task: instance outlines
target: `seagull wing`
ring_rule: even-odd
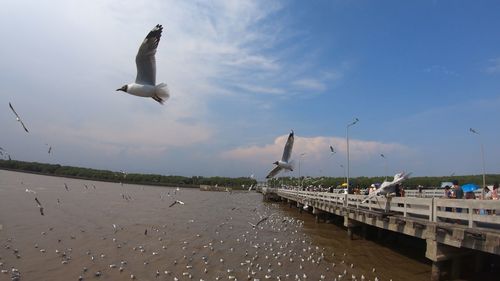
[[[9,106],[12,111],[15,115],[17,119],[17,121],[19,121],[22,126],[23,127],[25,131],[29,133],[28,129],[26,127],[17,113],[9,101]]]
[[[263,218],[256,223],[255,226],[257,226],[261,223],[267,220],[269,217],[265,217]]]
[[[29,133],[28,129],[26,127],[22,121],[20,119],[19,121],[20,123],[26,132]]]
[[[161,34],[163,29],[161,25],[156,25],[148,34],[142,43],[136,56],[136,62],[137,70],[136,83],[146,84],[155,86],[156,82],[156,65],[155,56],[156,50],[160,40]]]
[[[9,101],[9,106],[12,111],[16,116],[16,117],[20,119],[19,115],[17,113]]]
[[[281,166],[276,166],[273,170],[269,172],[269,174],[265,177],[269,179],[270,178],[272,178],[278,174],[283,168],[279,167]]]
[[[288,139],[285,146],[282,158],[282,161],[287,162],[288,162],[291,156],[292,151],[293,147],[294,139],[294,134],[293,130],[292,130],[288,137]]]
[[[177,205],[177,201],[174,201],[173,203],[168,206],[171,207],[175,205],[176,203]]]

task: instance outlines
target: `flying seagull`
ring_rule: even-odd
[[[168,206],[171,207],[175,205],[175,204],[179,204],[184,205],[185,203],[184,202],[179,200],[176,200],[171,204]]]
[[[408,173],[402,172],[395,175],[393,180],[389,182],[390,181],[384,181],[375,191],[371,193],[366,197],[364,199],[361,203],[366,203],[366,202],[374,197],[381,195],[386,195],[394,192],[397,184],[400,184],[407,179],[408,179],[411,174],[412,173]]]
[[[9,106],[12,111],[15,115],[16,116],[16,120],[20,123],[26,132],[29,133],[28,129],[26,127],[17,113],[9,101]]]
[[[136,56],[136,60],[137,74],[135,82],[123,86],[116,91],[122,91],[140,97],[150,97],[161,104],[168,99],[170,95],[166,84],[162,83],[156,85],[156,64],[155,55],[160,39],[163,27],[158,24],[150,31],[142,43]]]
[[[262,218],[255,224],[251,223],[252,222],[248,222],[253,228],[257,227],[259,224],[265,221],[272,216],[276,214],[277,213],[274,213],[270,215]]]
[[[331,155],[335,154],[336,152],[332,146],[331,145],[329,146],[331,153]]]
[[[281,160],[274,162],[273,164],[277,165],[274,169],[270,171],[268,175],[265,177],[268,179],[273,177],[277,175],[280,171],[284,169],[286,170],[293,171],[293,167],[291,162],[289,162],[291,155],[293,147],[294,139],[294,134],[293,130],[292,130],[288,137]]]
[[[480,135],[479,134],[476,130],[472,129],[474,128],[469,128],[469,131],[472,133]]]
[[[41,204],[37,198],[36,196],[35,199],[35,200],[39,208],[40,212],[41,215],[44,216],[44,209]]]

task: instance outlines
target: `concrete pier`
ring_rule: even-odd
[[[263,193],[273,193],[289,202],[289,206],[296,205],[302,213],[304,204],[309,206],[309,210],[316,218],[316,222],[320,221],[321,216],[330,215],[337,216],[343,219],[348,235],[352,240],[356,227],[361,227],[363,236],[366,236],[366,228],[370,226],[378,228],[378,236],[381,240],[387,232],[399,233],[426,240],[426,250],[425,257],[432,261],[432,266],[430,280],[439,281],[445,276],[452,279],[460,279],[464,273],[460,263],[465,256],[473,261],[473,270],[479,272],[483,263],[482,258],[487,254],[500,255],[500,216],[484,215],[476,215],[474,210],[487,209],[500,209],[500,202],[493,200],[445,200],[437,198],[418,198],[400,197],[388,198],[380,197],[364,203],[365,196],[359,195],[352,195],[277,189],[263,189]],[[469,213],[455,213],[446,211],[447,207],[468,209]],[[448,223],[452,220],[460,223]]]

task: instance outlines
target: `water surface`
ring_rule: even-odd
[[[78,280],[80,275],[86,280],[129,280],[132,274],[136,280],[264,280],[308,280],[361,279],[362,274],[366,280],[391,280],[405,281],[428,280],[430,275],[430,264],[369,240],[357,239],[349,241],[345,230],[333,224],[316,223],[312,215],[298,212],[298,208],[290,208],[285,204],[262,202],[262,195],[254,192],[210,192],[188,189],[133,185],[62,178],[0,170],[0,264],[0,268],[9,272],[0,274],[0,280],[10,280],[12,268],[18,269],[22,280]],[[35,198],[36,196],[44,208],[44,216],[40,214]],[[269,218],[255,228],[251,226],[265,217]],[[176,199],[185,202],[169,207]],[[94,275],[100,271],[100,278]],[[34,190],[36,194],[25,190]],[[70,190],[65,189],[65,182]]]

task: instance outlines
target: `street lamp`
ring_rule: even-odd
[[[346,126],[346,133],[347,151],[347,179],[346,177],[347,187],[349,191],[350,189],[349,181],[350,171],[350,162],[349,143],[349,127],[350,127],[356,124],[359,120],[358,118],[355,118],[353,121]]]
[[[302,186],[301,175],[301,160],[304,155],[306,155],[306,153],[301,153],[299,157],[299,163],[298,167],[299,177],[299,188],[303,187]]]
[[[387,160],[384,154],[380,154],[381,157],[384,158],[385,166],[385,180],[387,180],[388,171]]]
[[[484,151],[484,147],[481,138],[480,139],[481,153],[482,161],[483,179],[483,187],[481,192],[482,194],[483,199],[484,197],[484,187],[486,186],[485,179],[485,168]],[[479,136],[481,135],[474,129],[472,128],[469,128],[469,130],[470,132]]]
[[[346,171],[345,166],[341,164],[340,163],[340,167],[343,168],[344,176],[344,177],[347,182]]]

